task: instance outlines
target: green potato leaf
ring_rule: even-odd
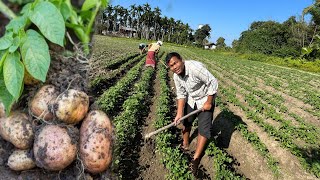
[[[3,50],[8,48],[12,45],[13,41],[13,40],[12,36],[2,36],[4,37],[0,38],[0,50]]]
[[[12,30],[11,31],[17,34],[19,31],[21,29],[25,27],[27,23],[28,19],[26,16],[20,16],[10,21],[10,23],[6,26],[6,30],[8,31]]]
[[[44,36],[50,41],[61,46],[63,46],[65,31],[65,25],[63,17],[60,12],[52,3],[48,2],[44,1],[46,2],[41,2],[35,6],[34,10],[30,13],[29,17],[32,22],[36,25]]]
[[[7,116],[8,116],[9,113],[12,106],[15,101],[14,97],[13,97],[7,89],[5,85],[4,78],[2,71],[1,69],[0,72],[0,101],[4,104]]]
[[[12,53],[17,50],[20,44],[20,38],[19,37],[15,37],[13,40],[13,43],[9,49],[9,52]]]
[[[10,94],[16,99],[14,100],[18,100],[20,94],[23,81],[24,73],[24,66],[22,62],[20,60],[20,54],[17,52],[13,52],[15,53],[9,53],[4,61],[3,68],[3,74],[5,85]]]
[[[30,29],[26,33],[25,41],[24,42],[21,47],[21,53],[23,61],[24,64],[28,72],[35,78],[42,81],[43,82],[45,82],[47,73],[50,65],[50,59],[49,48],[45,40],[40,34],[35,31]]]
[[[60,11],[65,21],[71,16],[71,11],[68,5],[64,2],[61,4]]]

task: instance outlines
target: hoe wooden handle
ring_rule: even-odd
[[[159,133],[160,132],[169,128],[175,125],[175,124],[173,121],[172,123],[161,128],[160,128],[157,130],[153,132],[149,133],[145,135],[145,139],[147,139],[154,135]],[[183,120],[191,116],[192,115],[193,115],[200,112],[201,111],[203,110],[201,109],[197,109],[199,110],[196,110],[180,118],[177,124],[180,124],[182,121]]]

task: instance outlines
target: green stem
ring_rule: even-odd
[[[86,35],[89,36],[90,36],[91,31],[93,24],[95,20],[95,18],[99,10],[101,5],[101,1],[98,1],[98,3],[95,10],[92,15],[86,30]]]
[[[2,0],[0,0],[0,10],[4,15],[10,19],[14,19],[16,17],[15,13],[2,2]]]
[[[84,28],[77,26],[78,27],[73,27],[74,31],[77,36],[83,44],[84,46],[84,50],[85,54],[89,54],[89,35],[88,37],[84,31]],[[74,11],[72,6],[70,0],[66,0],[66,3],[72,12],[70,18],[71,24],[78,25],[77,19],[77,15],[75,11]]]

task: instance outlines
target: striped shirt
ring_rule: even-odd
[[[196,103],[198,109],[202,108],[204,104],[207,100],[207,95],[213,95],[217,93],[218,86],[218,82],[216,78],[206,69],[202,63],[192,60],[188,60],[190,61],[185,61],[185,76],[183,77],[174,73],[174,80],[176,88],[177,99],[186,99],[186,101],[193,109]]]

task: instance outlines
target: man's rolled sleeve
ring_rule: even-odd
[[[207,95],[213,95],[217,93],[218,85],[217,79],[215,77],[213,80],[212,79],[208,85],[208,88]]]
[[[218,82],[216,78],[204,67],[201,67],[198,74],[198,78],[205,83],[207,87],[207,91],[206,95],[213,95],[217,93],[218,86]]]

